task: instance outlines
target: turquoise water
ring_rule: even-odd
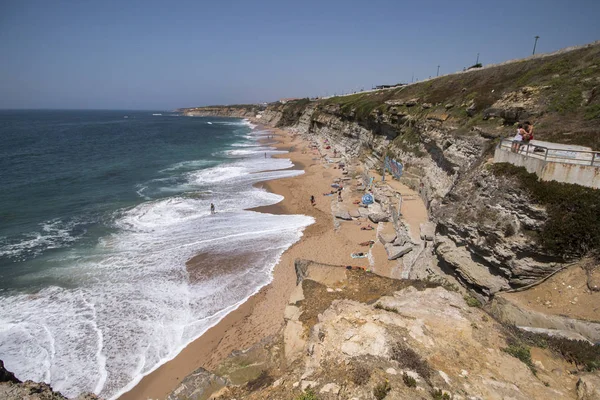
[[[313,221],[306,216],[278,216],[252,212],[245,209],[279,202],[281,197],[253,187],[256,182],[299,174],[288,160],[264,157],[278,152],[256,141],[266,134],[242,119],[180,117],[176,113],[127,111],[0,111],[0,359],[22,379],[44,380],[69,396],[89,390],[108,398],[116,396],[179,351],[270,280],[272,268],[284,250],[300,238],[302,229]],[[185,262],[199,253],[204,261],[199,270],[187,271]],[[218,213],[210,216],[210,202],[215,203]]]

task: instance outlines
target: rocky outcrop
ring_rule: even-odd
[[[560,257],[550,255],[535,239],[535,233],[539,232],[546,220],[546,213],[544,209],[532,203],[527,193],[517,187],[510,179],[495,176],[486,166],[482,165],[463,177],[435,213],[437,222],[436,253],[443,264],[456,271],[462,282],[488,296],[503,289],[531,284],[564,266],[564,260]]]
[[[2,361],[0,359],[0,399],[7,400],[69,400],[59,392],[55,392],[50,385],[43,383],[39,383],[31,381],[22,382],[16,378],[12,372],[6,370]],[[96,395],[89,393],[85,393],[78,396],[75,400],[100,400]]]
[[[513,325],[525,328],[539,328],[547,330],[546,332],[536,331],[553,336],[560,336],[578,340],[586,340],[592,343],[600,342],[600,323],[590,321],[586,321],[559,315],[549,315],[522,307],[500,295],[498,295],[486,306],[487,310],[499,321],[508,325]],[[528,329],[535,332],[537,329]]]

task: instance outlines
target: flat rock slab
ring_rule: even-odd
[[[301,355],[306,342],[303,338],[304,329],[302,323],[298,321],[288,321],[284,330],[284,349],[286,360],[290,363]]]
[[[389,220],[389,216],[385,213],[370,213],[368,217],[371,221],[375,223],[384,222],[388,222]]]
[[[357,209],[353,210],[348,211],[349,215],[354,218],[358,218],[361,217],[361,214],[359,210]]]
[[[284,311],[284,320],[291,320],[296,321],[298,320],[301,313],[300,308],[292,305],[287,305]]]
[[[386,251],[388,255],[388,260],[392,260],[397,259],[412,251],[414,249],[413,248],[412,244],[408,244],[401,246],[395,246],[388,243],[385,246]]]
[[[395,241],[396,237],[397,237],[395,233],[380,233],[378,236],[379,241],[383,244],[392,243]]]
[[[424,223],[420,223],[420,237],[422,240],[433,241],[435,236],[435,231],[436,225],[432,222],[428,222]]]
[[[350,215],[348,211],[339,211],[335,213],[335,217],[339,219],[346,220],[352,220],[352,216]]]

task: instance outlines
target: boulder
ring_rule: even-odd
[[[436,225],[432,222],[428,222],[420,224],[420,237],[422,240],[433,241],[435,236],[435,231]]]
[[[432,107],[432,104],[430,103],[423,103],[422,106],[424,109],[428,109]]]
[[[587,400],[600,399],[600,376],[596,373],[588,373],[590,374],[585,374],[580,377],[577,383],[577,400]]]
[[[358,209],[353,209],[355,210],[351,210],[348,212],[351,217],[355,218],[359,218],[361,215]]]
[[[449,103],[445,105],[445,109],[449,110],[450,109],[454,107],[454,104],[450,103]]]
[[[340,386],[335,383],[327,383],[329,384],[325,384],[320,391],[320,393],[330,393],[334,395],[338,395],[341,389]]]
[[[407,101],[406,100],[405,106],[408,107],[412,107],[418,104],[419,99],[417,98],[413,98],[415,99],[411,99]]]
[[[348,213],[350,212],[343,210],[339,210],[341,211],[336,212],[335,217],[339,219],[346,220],[352,220],[352,216]]]
[[[403,246],[395,246],[389,243],[384,246],[386,251],[388,255],[388,260],[393,260],[399,258],[412,251],[414,249],[413,248],[412,244],[406,244]]]
[[[380,233],[378,236],[378,238],[382,244],[393,243],[397,237],[395,233]]]
[[[368,217],[369,219],[370,220],[375,223],[384,222],[388,222],[389,220],[389,215],[385,213],[381,212],[382,213],[370,213]]]

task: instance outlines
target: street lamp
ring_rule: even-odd
[[[535,39],[532,55],[535,55],[535,53],[537,42],[540,37],[536,35],[535,38]]]

